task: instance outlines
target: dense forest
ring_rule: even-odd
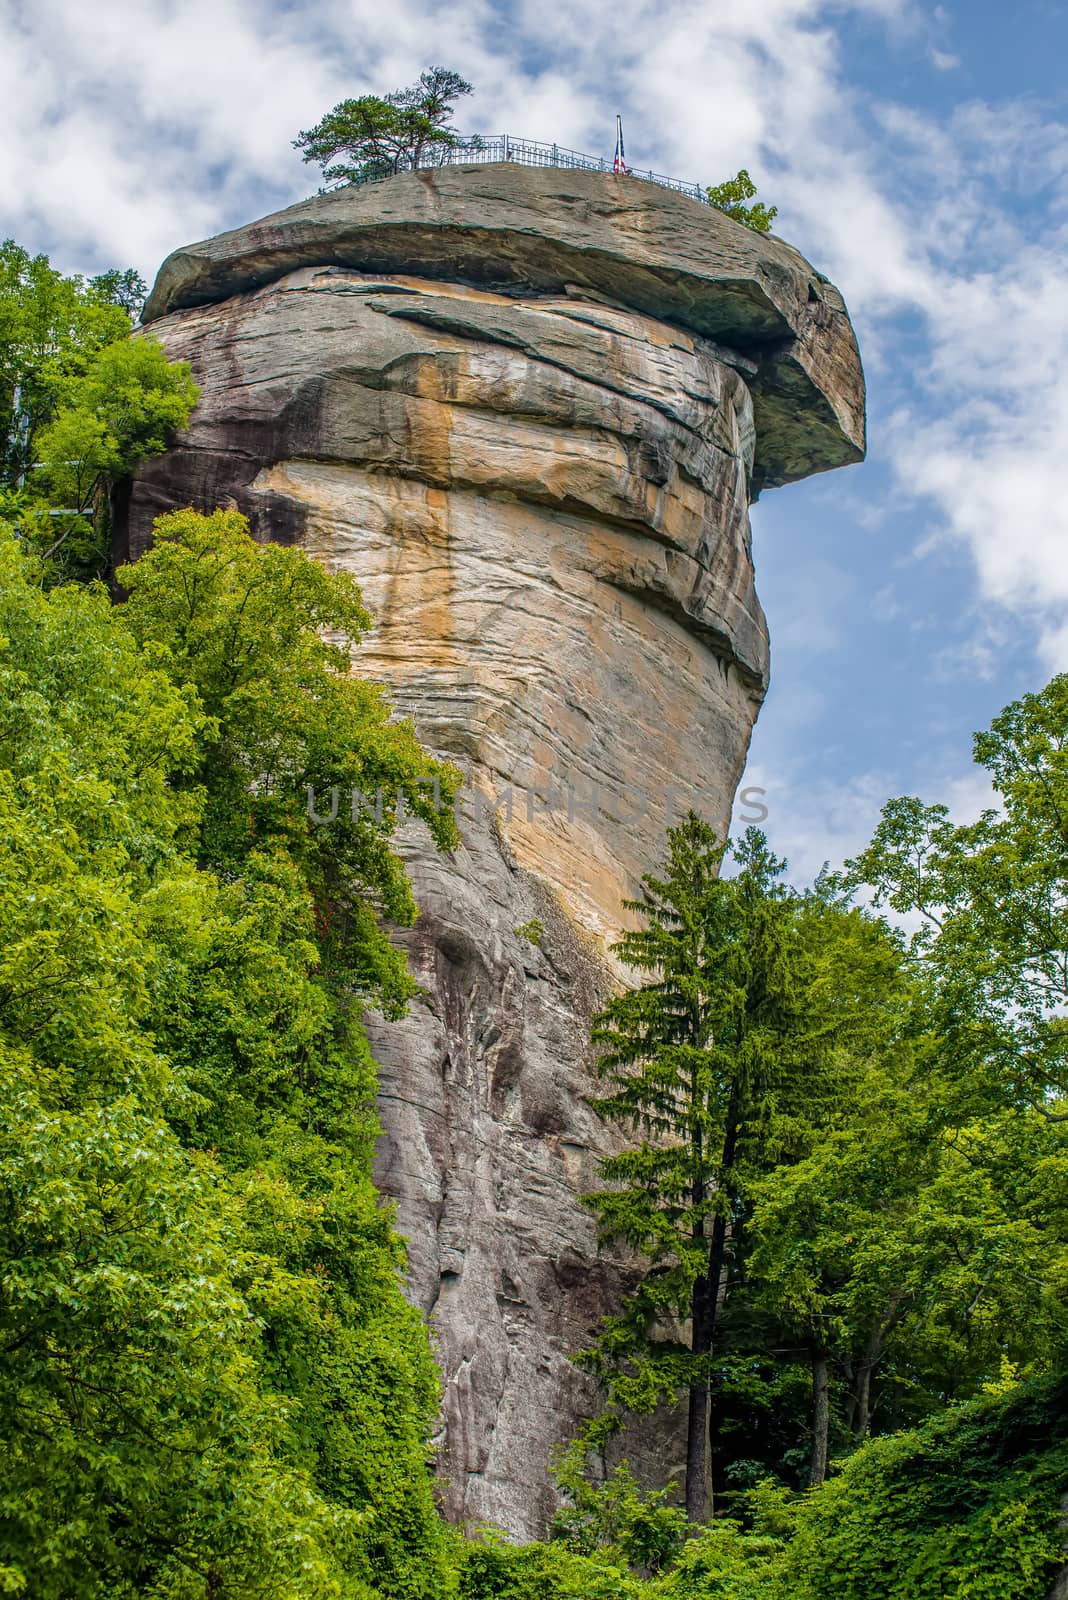
[[[449,1528],[436,1510],[432,1450],[440,1387],[427,1328],[402,1295],[404,1248],[371,1179],[377,1073],[362,1026],[367,1009],[400,1018],[415,986],[390,935],[416,912],[393,838],[400,797],[443,851],[457,846],[452,801],[460,775],[425,751],[358,663],[370,621],[355,583],[289,548],[254,543],[236,511],[169,513],[137,566],[111,568],[110,491],[184,425],[197,401],[191,374],[131,329],[144,288],[131,272],[70,279],[9,242],[0,253],[0,807],[0,1433],[0,1592],[41,1600],[341,1600],[567,1600],[1043,1599],[1065,1561],[1060,1503],[1068,1485],[1068,676],[1008,707],[974,743],[992,806],[966,826],[914,798],[890,801],[865,852],[800,888],[754,831],[728,851],[697,815],[670,831],[619,953],[644,980],[609,1002],[594,1029],[600,1109],[627,1137],[587,1201],[603,1237],[633,1252],[634,1288],[579,1360],[599,1378],[603,1409],[553,1463],[561,1507],[549,1542],[517,1548],[492,1530]],[[627,1423],[668,1404],[689,1420],[686,1481],[640,1485],[620,1453]],[[306,794],[335,785],[384,794],[389,804],[313,827]]]

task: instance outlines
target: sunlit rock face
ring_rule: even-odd
[[[619,1297],[624,1269],[599,1253],[580,1199],[613,1137],[590,1111],[589,1018],[619,977],[607,953],[641,873],[658,863],[665,824],[693,804],[724,829],[767,678],[767,636],[753,581],[748,506],[755,488],[860,457],[864,387],[841,298],[796,253],[665,190],[608,176],[502,167],[439,170],[323,197],[171,257],[150,300],[151,333],[192,366],[203,395],[187,435],[136,479],[118,519],[121,554],[137,555],[150,539],[152,517],[177,505],[237,505],[260,538],[296,542],[326,565],[356,574],[376,623],[358,670],[385,681],[426,742],[466,771],[461,851],[439,858],[411,828],[403,839],[422,915],[406,939],[422,995],[402,1024],[371,1023],[382,1075],[380,1179],[410,1240],[410,1292],[433,1318],[445,1381],[442,1465],[452,1515],[538,1534],[551,1510],[547,1457],[592,1405],[591,1391],[569,1359]],[[638,1446],[659,1468],[678,1464],[670,1429]]]

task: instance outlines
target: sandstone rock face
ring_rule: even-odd
[[[385,681],[426,742],[466,770],[461,851],[442,859],[410,828],[402,836],[422,914],[407,940],[422,995],[405,1022],[371,1028],[382,1071],[381,1181],[410,1240],[410,1292],[433,1319],[445,1381],[442,1464],[450,1513],[530,1535],[543,1531],[552,1503],[546,1461],[593,1401],[571,1359],[619,1296],[624,1267],[599,1253],[580,1197],[613,1139],[590,1110],[589,1018],[620,976],[607,953],[641,873],[658,863],[665,825],[691,803],[724,828],[767,678],[767,636],[753,581],[747,508],[755,487],[856,458],[862,449],[863,385],[850,327],[837,293],[791,250],[666,191],[597,174],[488,167],[415,174],[321,198],[170,258],[151,297],[152,334],[192,365],[203,394],[187,435],[136,479],[118,518],[120,553],[136,556],[149,541],[153,516],[176,505],[237,505],[260,538],[296,542],[327,565],[357,574],[376,624],[359,669]],[[667,1428],[637,1446],[660,1469],[677,1465],[678,1438]]]

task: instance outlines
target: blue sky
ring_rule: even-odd
[[[150,278],[166,251],[304,196],[316,186],[288,141],[343,95],[396,86],[432,62],[458,66],[477,84],[462,121],[471,131],[509,131],[610,155],[615,111],[623,112],[630,161],[693,180],[716,181],[745,164],[780,211],[777,228],[841,286],[857,326],[869,381],[870,456],[866,464],[765,495],[753,512],[758,581],[773,635],[773,686],[758,727],[746,782],[767,788],[768,832],[802,878],[864,842],[885,797],[915,791],[971,814],[985,795],[970,761],[970,736],[1006,702],[1068,666],[1068,97],[1068,6],[1048,0],[931,5],[919,0],[704,0],[697,4],[634,0],[411,0],[252,4],[245,0],[1,1],[0,95],[9,112],[0,164],[0,229],[73,270],[134,263]]]

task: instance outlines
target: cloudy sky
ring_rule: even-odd
[[[768,830],[801,878],[864,841],[885,797],[910,791],[972,811],[983,793],[970,762],[970,736],[1006,702],[1068,665],[1068,93],[1068,6],[1059,0],[959,0],[940,6],[921,0],[514,0],[315,0],[140,0],[1,0],[0,98],[8,108],[0,169],[0,229],[73,271],[134,264],[149,278],[168,250],[306,196],[316,185],[289,142],[340,97],[402,85],[432,62],[458,67],[477,85],[462,119],[466,131],[509,131],[611,155],[615,111],[623,113],[631,162],[708,183],[747,166],[780,213],[776,227],[842,287],[858,330],[869,382],[870,455],[866,464],[767,494],[753,510],[758,580],[773,638],[773,685],[755,739],[747,782],[767,789]]]

